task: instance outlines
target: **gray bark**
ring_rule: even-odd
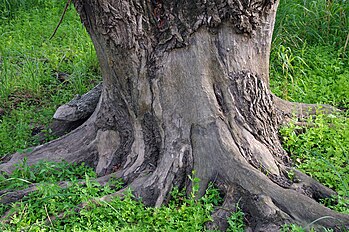
[[[53,116],[53,119],[61,121],[74,122],[88,119],[92,114],[94,112],[99,100],[101,94],[102,88],[102,84],[99,84],[96,86],[91,90],[87,93],[81,96],[77,95],[75,98],[66,104],[63,105],[58,108]]]
[[[162,0],[75,0],[74,3],[93,41],[101,67],[104,87],[98,104],[92,116],[79,128],[57,140],[35,148],[32,152],[25,154],[14,154],[10,161],[0,165],[1,170],[11,172],[14,164],[26,156],[30,165],[41,159],[58,160],[64,159],[71,162],[84,162],[94,167],[100,176],[118,171],[133,190],[146,204],[158,206],[167,201],[173,186],[190,188],[188,177],[194,169],[201,180],[200,194],[204,193],[208,182],[213,181],[226,194],[224,205],[230,208],[239,201],[242,208],[248,216],[249,227],[256,231],[267,231],[278,230],[282,224],[291,222],[306,225],[326,215],[331,216],[318,221],[315,225],[332,227],[349,226],[349,217],[334,212],[317,203],[315,195],[327,196],[334,192],[307,178],[300,178],[299,183],[294,183],[288,179],[286,173],[290,168],[291,163],[279,140],[277,132],[285,114],[285,103],[281,103],[269,91],[269,60],[270,46],[276,10],[278,2],[269,0],[216,0],[212,1],[200,0],[195,1],[189,0],[172,1]],[[225,229],[226,224],[217,219],[209,228]],[[217,211],[215,215],[228,215]]]

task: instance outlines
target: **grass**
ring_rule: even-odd
[[[314,1],[304,0],[291,0],[293,1],[280,0],[280,5],[278,9],[276,25],[274,31],[274,39],[273,44],[277,47],[282,44],[294,48],[299,49],[306,43],[313,45],[323,45],[333,47],[337,49],[336,53],[346,53],[344,55],[348,56],[348,50],[344,51],[346,41],[349,31],[348,32],[349,24],[349,5],[346,0],[318,0]]]
[[[57,1],[20,1],[15,4],[16,1],[10,1],[12,5],[2,5],[2,20],[0,20],[0,87],[0,107],[6,115],[1,118],[0,131],[0,154],[4,155],[37,144],[32,135],[34,130],[48,124],[56,108],[60,105],[70,100],[74,95],[83,93],[95,85],[100,79],[98,64],[93,46],[79,20],[75,12],[72,8],[66,13],[65,21],[59,29],[56,35],[52,40],[48,40],[59,20],[64,3]],[[63,73],[67,76],[66,80],[60,80],[57,76]],[[11,6],[11,14],[3,9]]]
[[[271,88],[275,94],[290,101],[331,104],[346,111],[340,114],[322,115],[307,119],[313,127],[301,127],[295,120],[280,130],[284,146],[289,153],[297,168],[310,175],[340,194],[335,198],[322,200],[324,204],[340,212],[349,213],[349,132],[349,48],[346,42],[349,35],[349,4],[342,0],[319,0],[315,1],[301,0],[281,0],[275,27],[270,66]],[[57,107],[71,99],[74,95],[84,93],[101,80],[96,55],[91,42],[75,11],[70,7],[61,26],[53,40],[48,40],[60,18],[65,2],[57,0],[2,0],[0,4],[0,157],[39,144],[34,135],[35,131],[45,129]],[[173,199],[165,206],[158,208],[148,208],[138,201],[128,192],[123,200],[116,198],[111,202],[95,201],[99,197],[113,192],[123,186],[119,180],[113,180],[105,186],[101,186],[93,180],[97,175],[88,167],[72,164],[43,162],[29,168],[24,161],[11,176],[0,175],[0,190],[25,188],[32,183],[39,183],[38,191],[27,196],[22,202],[12,205],[12,215],[8,224],[1,224],[0,231],[150,231],[178,230],[193,231],[204,230],[204,223],[211,220],[210,214],[221,199],[216,189],[210,188],[202,199],[196,199],[197,180],[193,177],[194,187],[190,198],[185,198],[183,192],[176,189],[172,192]],[[244,231],[244,213],[238,209],[228,220],[230,231]],[[285,225],[282,231],[304,231],[304,229],[294,225]],[[68,188],[62,189],[55,182],[66,180],[72,182]],[[57,220],[47,220],[63,211],[67,211],[67,216]],[[88,205],[78,213],[74,209],[82,202]],[[9,207],[1,205],[0,210],[3,214]],[[79,184],[78,179],[86,181],[86,185]]]
[[[342,59],[336,52],[334,47],[326,45],[309,45],[305,42],[300,49],[296,49],[282,45],[275,47],[272,54],[271,79],[271,86],[275,94],[290,101],[313,103],[324,103],[333,105],[341,109],[349,109],[349,91],[346,89],[349,85],[349,63],[348,58]]]
[[[349,126],[349,51],[345,46],[349,31],[349,5],[342,1],[328,1],[322,0],[316,1],[294,0],[280,6],[277,18],[278,22],[275,28],[273,46],[271,54],[271,65],[270,72],[272,89],[275,94],[287,100],[297,102],[330,104],[345,111],[339,114],[321,115],[306,120],[312,127],[300,127],[295,120],[279,131],[283,141],[284,148],[289,152],[297,168],[308,174],[327,186],[337,191],[339,195],[335,199],[324,199],[324,204],[340,212],[349,213],[349,136],[348,132]]]

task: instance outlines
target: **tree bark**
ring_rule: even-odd
[[[11,172],[14,164],[26,157],[30,165],[42,159],[59,161],[63,159],[72,162],[84,162],[94,167],[100,176],[118,171],[133,190],[146,204],[158,206],[166,202],[173,187],[190,188],[189,175],[196,169],[196,176],[201,179],[200,195],[204,193],[208,182],[213,181],[225,194],[224,205],[233,209],[233,205],[239,202],[253,231],[276,231],[285,223],[297,223],[305,226],[315,221],[314,226],[325,226],[336,228],[349,225],[349,217],[332,211],[317,203],[320,197],[328,196],[334,192],[303,175],[296,184],[287,178],[291,163],[278,138],[278,128],[291,104],[282,103],[271,94],[269,87],[269,57],[272,34],[278,1],[270,0],[196,0],[175,0],[74,0],[74,4],[95,45],[103,77],[103,88],[100,100],[92,116],[80,127],[59,139],[38,147],[26,154],[14,154],[10,161],[0,165],[1,170]],[[226,229],[226,224],[218,220],[211,224],[210,228]]]

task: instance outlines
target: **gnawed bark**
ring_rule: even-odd
[[[190,188],[189,175],[196,169],[196,176],[201,179],[200,194],[203,194],[210,181],[223,183],[226,196],[224,204],[230,209],[237,201],[247,216],[248,226],[254,231],[276,231],[283,223],[297,223],[303,225],[316,221],[315,226],[349,226],[349,216],[331,211],[314,200],[334,193],[328,189],[301,175],[297,184],[287,178],[291,163],[279,140],[277,131],[287,109],[269,90],[269,58],[271,37],[277,5],[277,1],[261,0],[246,1],[238,0],[193,1],[189,0],[174,1],[158,0],[154,1],[138,0],[129,1],[121,0],[74,0],[75,5],[94,43],[100,63],[103,77],[103,90],[98,104],[92,116],[81,126],[69,134],[24,154],[14,154],[11,160],[0,165],[0,171],[12,172],[14,164],[26,157],[29,165],[43,159],[57,161],[84,162],[95,168],[99,176],[118,171],[137,196],[141,197],[145,204],[158,206],[166,202],[173,187]],[[224,222],[215,222],[212,227],[217,226],[224,229]],[[330,217],[315,221],[324,216]]]

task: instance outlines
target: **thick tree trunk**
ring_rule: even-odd
[[[201,195],[209,182],[214,181],[226,194],[224,205],[232,210],[238,201],[245,212],[252,231],[275,231],[284,223],[291,222],[306,225],[324,216],[314,224],[331,227],[349,225],[349,217],[331,211],[315,201],[334,192],[299,173],[298,183],[294,183],[286,177],[291,164],[279,141],[277,130],[285,112],[290,112],[282,101],[274,97],[269,90],[269,54],[277,3],[272,0],[213,0],[182,0],[178,1],[154,0],[75,0],[74,3],[94,43],[100,63],[103,76],[103,89],[100,100],[94,113],[82,126],[60,139],[38,147],[28,154],[15,154],[9,162],[0,165],[1,170],[11,172],[14,164],[27,155],[29,165],[41,159],[58,160],[64,159],[71,162],[85,162],[94,167],[100,176],[118,171],[135,192],[146,204],[159,206],[166,201],[173,186],[190,187],[188,177],[194,169],[201,180]],[[214,216],[217,220],[209,227],[223,229],[227,226],[217,219],[223,212],[217,211]]]

